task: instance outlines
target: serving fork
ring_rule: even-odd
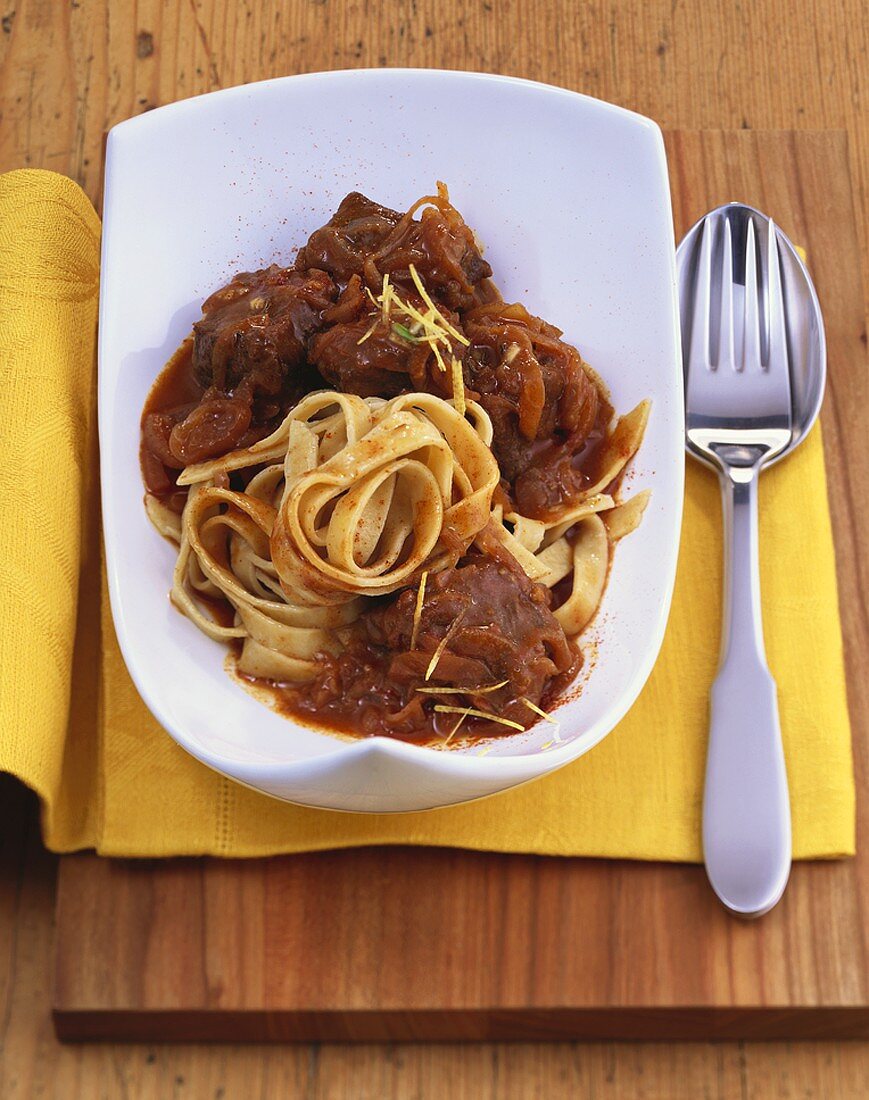
[[[709,213],[686,235],[677,253],[681,303],[687,451],[717,471],[722,489],[725,544],[725,574],[720,665],[711,691],[710,722],[703,810],[703,850],[707,874],[715,891],[728,910],[742,916],[760,916],[776,904],[785,889],[791,864],[791,827],[787,780],[779,722],[777,688],[766,662],[762,627],[758,559],[758,480],[761,469],[787,454],[803,438],[817,415],[823,393],[825,366],[824,328],[812,282],[795,248],[773,221],[750,207],[732,202]]]

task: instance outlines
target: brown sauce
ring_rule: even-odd
[[[143,416],[150,412],[167,410],[196,403],[203,395],[204,389],[194,376],[192,362],[193,340],[188,336],[167,362],[150,389],[143,410]]]
[[[201,400],[204,390],[195,377],[192,362],[193,340],[189,336],[170,358],[150,389],[143,408],[140,423],[140,444],[139,455],[141,472],[146,491],[170,503],[175,510],[181,512],[188,492],[184,489],[179,489],[175,482],[179,470],[168,467],[148,446],[145,435],[145,423],[148,416],[155,413],[172,413],[190,409]]]
[[[363,704],[337,697],[320,707],[314,707],[306,684],[292,685],[249,676],[239,671],[237,665],[241,645],[233,645],[228,669],[240,684],[282,716],[314,729],[324,729],[355,739],[360,737],[385,736],[422,745],[442,743],[448,738],[454,744],[513,735],[520,731],[473,717],[464,720],[455,734],[450,735],[460,715],[432,713],[426,726],[408,732],[397,730],[384,721],[384,716],[396,704],[386,696],[373,692]],[[566,671],[550,681],[541,700],[541,707],[550,713],[567,700],[565,693],[583,666],[583,656],[578,646],[571,640],[572,662]],[[224,603],[224,617],[217,619],[224,625],[232,625],[232,610]],[[468,704],[451,696],[451,701],[463,707]],[[207,606],[212,609],[213,600]]]

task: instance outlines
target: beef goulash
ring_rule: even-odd
[[[362,736],[385,735],[443,747],[522,731],[544,719],[560,739],[553,709],[583,664],[578,639],[601,602],[613,545],[639,524],[649,494],[618,497],[623,470],[640,445],[649,413],[648,401],[617,419],[603,383],[554,325],[501,297],[478,240],[441,185],[401,214],[354,192],[346,196],[328,223],[313,232],[291,266],[241,273],[203,302],[202,317],[154,384],[142,414],[140,449],[146,509],[156,529],[179,547],[170,599],[202,632],[231,646],[235,675],[264,690],[278,709],[310,725]]]

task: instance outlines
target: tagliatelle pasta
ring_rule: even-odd
[[[385,595],[415,579],[423,568],[434,571],[456,562],[488,520],[499,471],[490,450],[468,421],[447,402],[426,393],[397,396],[379,411],[369,432],[287,486],[279,511],[272,543],[275,564],[285,586],[319,601],[342,600],[349,594]]]
[[[251,676],[297,680],[310,678],[315,654],[335,650],[337,643],[329,632],[352,621],[360,613],[360,596],[386,595],[407,583],[423,569],[436,570],[454,563],[488,521],[499,471],[490,451],[473,426],[444,401],[426,394],[405,395],[390,402],[321,392],[302,401],[263,444],[187,470],[178,479],[193,486],[180,521],[181,544],[172,596],[174,604],[214,639],[245,639],[238,666]],[[198,605],[196,598],[225,599],[235,609],[236,623],[229,627],[216,624]],[[242,493],[219,485],[230,472],[261,467]],[[477,421],[487,434],[487,414],[476,409]]]

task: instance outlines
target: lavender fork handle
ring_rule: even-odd
[[[787,883],[791,860],[791,827],[787,780],[779,723],[776,685],[767,667],[764,649],[760,600],[757,497],[758,466],[724,466],[720,471],[723,500],[725,540],[725,571],[721,661],[711,692],[710,724],[703,811],[703,855],[710,883],[725,907],[737,916],[758,917],[769,911],[779,900]]]

